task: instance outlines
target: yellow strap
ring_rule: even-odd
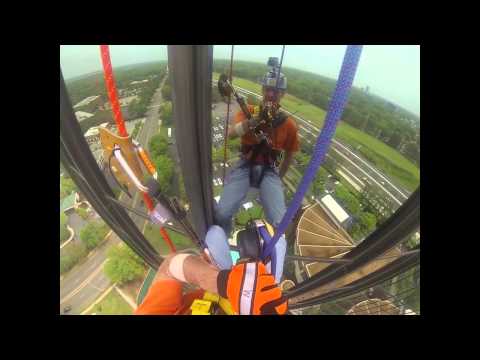
[[[195,299],[197,300],[194,300],[190,308],[192,312],[190,313],[193,315],[211,315],[212,302],[204,300],[199,299]]]
[[[228,315],[234,315],[236,314],[228,300],[222,297],[217,294],[205,291],[203,298],[204,301],[209,301],[215,303],[217,303],[224,312]]]

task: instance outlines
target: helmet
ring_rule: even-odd
[[[276,86],[276,82],[279,70],[278,58],[274,57],[270,57],[267,64],[270,68],[269,71],[265,74],[261,80],[261,85],[268,87],[276,87],[282,90],[286,90],[287,86],[287,79],[283,73],[280,73],[279,79],[278,86]]]

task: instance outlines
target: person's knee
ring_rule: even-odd
[[[229,247],[226,233],[222,227],[216,225],[212,225],[209,229],[206,235],[205,240],[210,255],[217,266],[221,269],[228,269],[232,266],[232,262],[229,251]]]

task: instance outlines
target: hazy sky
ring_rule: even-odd
[[[361,57],[353,85],[361,87],[369,85],[370,91],[415,113],[420,116],[420,45],[365,45]],[[337,78],[346,47],[345,45],[287,45],[282,65],[312,72],[332,78]],[[100,58],[99,45],[63,45],[60,51],[60,62],[65,79],[88,73],[102,69]],[[167,60],[167,49],[165,45],[158,46],[148,45],[111,45],[110,50],[113,67],[143,62]],[[234,60],[248,60],[265,63],[270,56],[281,56],[281,45],[235,45]],[[229,58],[231,45],[215,45],[214,50],[214,58]]]

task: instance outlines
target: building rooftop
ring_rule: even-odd
[[[95,126],[88,129],[86,133],[84,135],[85,137],[94,136],[99,134],[99,127],[107,128],[108,126],[108,122],[106,122],[99,125],[100,126]]]
[[[143,79],[145,80],[135,81],[133,81],[130,83],[131,85],[143,83],[150,81],[147,79]]]
[[[73,193],[66,197],[62,200],[60,202],[60,211],[63,212],[73,207],[76,201],[76,192],[73,192]]]
[[[74,108],[83,106],[87,105],[101,96],[97,95],[95,96],[90,96],[84,99],[75,105],[74,104]]]
[[[320,202],[327,208],[337,221],[341,224],[350,217],[348,214],[337,202],[330,194],[328,194],[321,198]]]
[[[84,120],[93,116],[95,116],[92,114],[87,112],[81,111],[76,111],[75,114],[76,117],[79,122],[80,122]]]

